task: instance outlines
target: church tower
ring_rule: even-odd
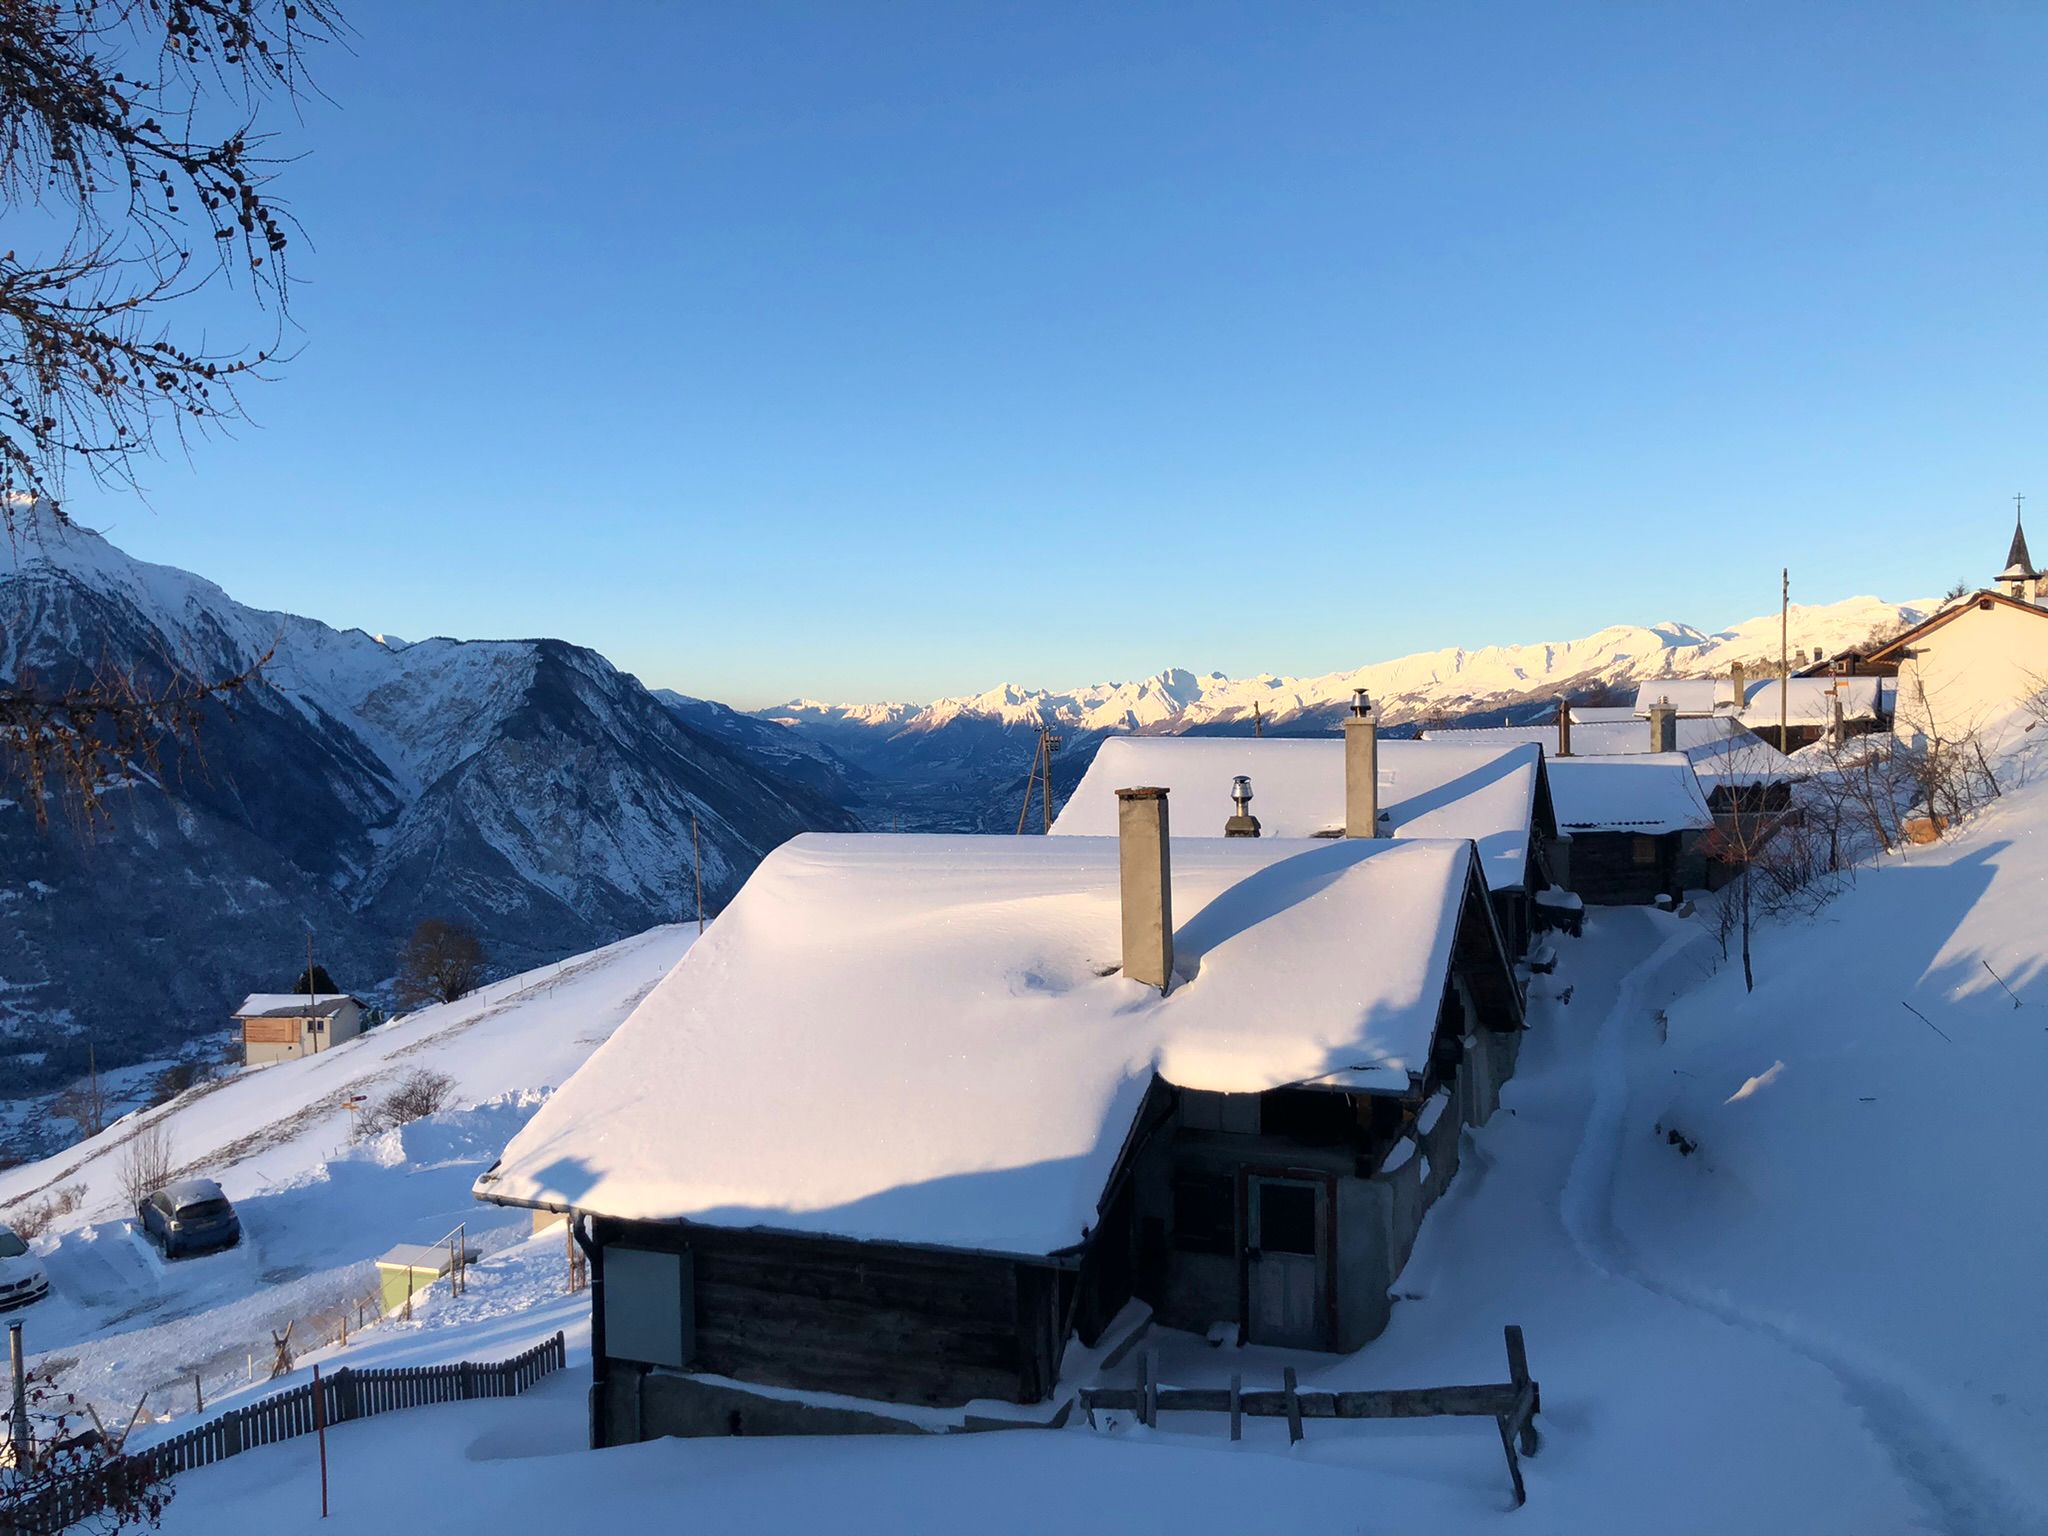
[[[2015,496],[2016,514],[2015,529],[2005,567],[1996,579],[2011,597],[2023,601],[2037,601],[2043,596],[2044,574],[2033,567],[2019,514],[2020,497]]]

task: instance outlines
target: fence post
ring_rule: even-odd
[[[1283,1378],[1286,1408],[1289,1428],[1290,1444],[1298,1442],[1303,1438],[1302,1418],[1297,1388],[1296,1370],[1290,1366],[1284,1369]]]
[[[1233,1373],[1230,1384],[1230,1440],[1239,1441],[1242,1436],[1242,1418],[1241,1373]]]

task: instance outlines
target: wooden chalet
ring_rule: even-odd
[[[1661,897],[1679,900],[1687,888],[1714,888],[1723,871],[1709,860],[1701,842],[1717,825],[1691,761],[1682,752],[1559,759],[1551,763],[1552,788],[1562,832],[1568,839],[1568,887],[1587,903],[1601,905],[1653,903]]]
[[[1126,790],[1118,835],[1027,838],[801,835],[769,856],[712,930],[478,1180],[482,1200],[569,1213],[592,1264],[594,1444],[685,1434],[943,1429],[1053,1417],[1070,1394],[1069,1353],[1131,1323],[1139,1303],[1168,1325],[1307,1349],[1354,1350],[1379,1332],[1423,1214],[1456,1172],[1460,1128],[1487,1119],[1516,1060],[1523,1003],[1470,841],[1169,837],[1167,790]]]

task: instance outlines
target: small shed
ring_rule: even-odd
[[[1560,758],[1550,764],[1552,791],[1562,834],[1569,838],[1570,888],[1590,904],[1649,904],[1661,896],[1680,897],[1686,888],[1711,886],[1714,873],[1697,845],[1717,824],[1690,760],[1682,753]]]
[[[452,1269],[455,1253],[451,1246],[436,1244],[398,1244],[376,1261],[382,1310],[387,1315],[402,1308],[414,1297],[428,1290]]]
[[[367,1009],[360,999],[345,993],[289,993],[285,994],[250,994],[233,1015],[241,1029],[246,1065],[268,1064],[316,1054],[360,1035]]]

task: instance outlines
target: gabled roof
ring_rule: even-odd
[[[1140,783],[1168,787],[1171,829],[1175,838],[1221,836],[1232,809],[1231,780],[1241,774],[1252,778],[1252,813],[1261,821],[1263,837],[1298,838],[1342,834],[1345,818],[1344,747],[1341,738],[1118,736],[1105,740],[1051,828],[1055,835],[1115,836],[1117,829],[1116,788]],[[1471,839],[1479,845],[1483,874],[1491,890],[1519,889],[1525,883],[1531,836],[1554,833],[1555,823],[1540,748],[1517,740],[1464,745],[1382,739],[1378,744],[1382,826],[1389,837]]]
[[[1762,732],[1780,722],[1780,696],[1782,691],[1788,726],[1830,725],[1832,702],[1839,699],[1844,721],[1874,720],[1885,712],[1887,680],[1872,676],[1828,676],[1791,677],[1782,687],[1776,679],[1750,685],[1740,718],[1751,730]]]
[[[1681,716],[1706,716],[1736,707],[1733,677],[1708,677],[1704,678],[1665,678],[1643,683],[1638,687],[1632,712],[1638,718],[1647,719],[1649,708],[1660,702],[1669,702]]]
[[[1649,722],[1635,719],[1572,726],[1572,757],[1556,757],[1556,725],[1482,728],[1427,732],[1427,743],[1466,744],[1493,740],[1536,742],[1545,746],[1553,802],[1560,825],[1565,819],[1562,802],[1556,797],[1555,774],[1561,764],[1586,758],[1638,757],[1652,755]],[[1681,716],[1673,722],[1678,754],[1691,761],[1700,772],[1740,767],[1753,775],[1793,774],[1784,754],[1731,716]]]
[[[1458,939],[1500,948],[1467,842],[1178,838],[1171,845],[1177,983],[1166,996],[1121,975],[1118,847],[1115,838],[804,834],[770,853],[705,937],[519,1133],[476,1191],[485,1200],[607,1215],[1044,1256],[1080,1243],[1154,1076],[1187,1088],[1246,1093],[1299,1082],[1406,1093],[1425,1066]],[[1514,999],[1514,980],[1500,957],[1498,984]]]
[[[284,994],[250,994],[233,1014],[236,1019],[309,1016],[328,1017],[339,1011],[343,1004],[352,1002],[361,1007],[361,1001],[348,994],[321,994],[288,993]]]
[[[1970,613],[1999,605],[2033,616],[2048,618],[2048,609],[1989,589],[1982,589],[1952,603],[1934,615],[1868,653],[1864,658],[1867,663],[1896,662],[1903,653],[1928,634]]]
[[[1691,763],[1682,753],[1560,758],[1551,762],[1552,786],[1561,829],[1567,832],[1631,832],[1649,835],[1710,828],[1716,824]]]

